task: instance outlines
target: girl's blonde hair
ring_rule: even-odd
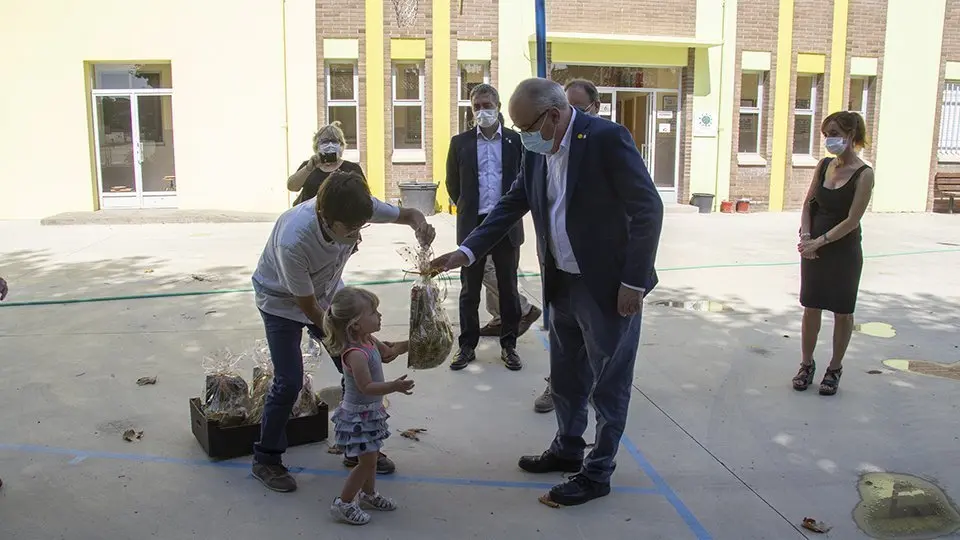
[[[325,313],[323,321],[323,329],[325,336],[325,344],[330,354],[335,356],[342,353],[348,345],[358,340],[351,327],[370,310],[377,310],[380,301],[376,295],[364,289],[353,287],[345,287],[337,292],[334,296],[329,307]]]
[[[313,149],[315,153],[319,151],[319,144],[326,142],[334,142],[338,143],[342,146],[346,147],[345,137],[340,121],[335,121],[332,123],[321,127],[315,134],[313,138]]]

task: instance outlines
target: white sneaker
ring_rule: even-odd
[[[330,507],[330,513],[333,518],[341,522],[354,525],[362,525],[366,524],[370,521],[371,517],[368,513],[361,509],[356,501],[348,503],[343,501],[338,496]]]
[[[359,502],[363,508],[371,509],[381,511],[393,511],[398,508],[397,504],[392,499],[384,497],[378,493],[375,493],[371,495],[361,491],[359,495]]]

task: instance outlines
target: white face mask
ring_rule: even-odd
[[[476,120],[478,125],[483,128],[487,128],[495,125],[498,120],[498,111],[494,109],[481,109],[475,113],[476,115]]]
[[[835,155],[839,155],[845,151],[847,147],[847,142],[845,138],[841,137],[827,137],[825,140],[825,148],[831,153]]]
[[[318,156],[319,154],[321,164],[328,165],[336,164],[342,158],[343,149],[342,145],[334,142],[325,142],[318,145]]]

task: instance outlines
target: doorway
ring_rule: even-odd
[[[177,192],[174,147],[172,94],[169,65],[132,65],[100,64],[94,66],[92,100],[93,141],[96,165],[97,187],[101,209],[177,208]]]
[[[677,191],[679,167],[680,121],[678,90],[648,90],[617,88],[600,88],[601,106],[600,116],[607,118],[621,124],[629,130],[658,190],[665,202],[675,203],[677,199]]]

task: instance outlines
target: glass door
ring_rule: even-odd
[[[129,93],[94,94],[94,131],[99,191],[102,209],[146,208],[176,208],[176,185],[172,122],[172,95]]]
[[[676,195],[678,164],[678,136],[679,118],[678,93],[657,91],[651,95],[651,102],[656,105],[651,108],[651,139],[655,141],[653,161],[655,165],[652,170],[654,182],[666,200],[669,191],[675,199]]]
[[[101,208],[138,208],[140,204],[138,193],[138,166],[135,151],[135,142],[133,123],[133,99],[128,95],[123,96],[95,96],[94,116],[98,171],[101,200]]]
[[[172,95],[139,95],[137,97],[138,143],[136,155],[140,171],[142,200],[140,205],[145,208],[167,208],[176,207],[176,182],[174,156],[174,147],[172,123]]]

